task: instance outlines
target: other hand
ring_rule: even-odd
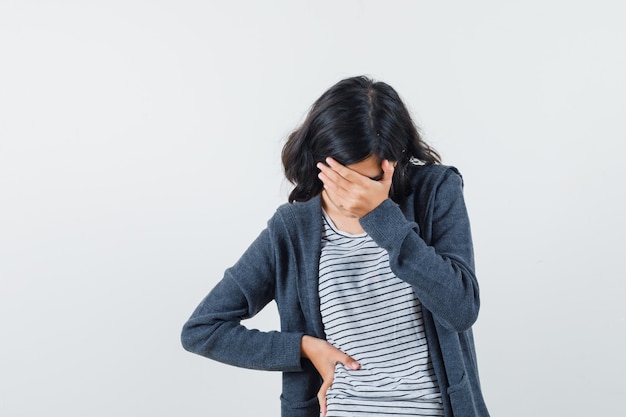
[[[310,336],[306,335],[302,337],[301,346],[301,352],[302,356],[310,360],[322,378],[323,383],[318,392],[318,400],[320,405],[321,417],[325,417],[327,412],[326,394],[334,380],[335,370],[335,366],[340,363],[349,368],[355,370],[360,369],[360,364],[355,360],[326,341]]]

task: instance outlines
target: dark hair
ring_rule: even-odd
[[[409,166],[417,160],[425,164],[441,163],[439,154],[423,141],[407,109],[396,91],[385,82],[377,82],[365,76],[359,76],[342,80],[325,92],[312,106],[305,120],[300,127],[290,134],[282,152],[282,161],[286,178],[295,186],[289,196],[289,202],[298,201],[306,201],[322,192],[323,186],[317,175],[319,171],[315,164],[330,156],[345,166],[364,160],[371,155],[397,163],[392,181],[390,196],[396,202],[402,202],[410,191]]]

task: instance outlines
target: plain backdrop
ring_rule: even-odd
[[[279,155],[286,136],[302,121],[310,105],[323,91],[344,77],[366,74],[391,84],[405,100],[426,138],[465,177],[465,195],[472,223],[483,310],[474,329],[484,394],[493,417],[625,415],[625,250],[626,28],[618,1],[431,2],[419,1],[58,1],[0,0],[0,415],[8,417],[60,416],[279,416],[280,374],[232,368],[183,351],[179,330],[197,304],[265,226],[276,207],[286,201],[289,185],[282,177]],[[277,328],[276,309],[273,305],[246,324],[264,330]]]

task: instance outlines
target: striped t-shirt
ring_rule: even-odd
[[[328,417],[359,416],[443,416],[440,392],[429,356],[427,343],[423,328],[421,305],[410,285],[396,277],[390,269],[387,251],[379,247],[366,233],[354,235],[337,230],[325,212],[319,272],[319,290],[321,314],[328,342],[358,361],[362,367],[358,370],[351,370],[338,363],[334,381],[327,393]]]

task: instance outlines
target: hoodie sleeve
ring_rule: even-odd
[[[407,220],[400,208],[392,200],[388,199],[360,220],[362,227],[379,245],[388,251],[392,271],[400,278],[413,286],[420,301],[433,315],[435,319],[447,328],[460,332],[469,329],[477,318],[479,309],[479,289],[474,269],[473,248],[469,220],[463,196],[463,184],[461,176],[454,170],[448,169],[437,185],[432,195],[433,201],[423,203],[433,204],[432,221],[432,238],[429,246],[422,238],[417,223]]]
[[[181,338],[182,344],[186,350],[231,365],[253,369],[283,371],[301,371],[300,347],[302,334],[273,331],[265,332],[245,327],[241,321],[255,315],[274,298],[275,276],[275,240],[273,234],[276,215],[241,257],[234,266],[226,270],[223,278],[200,303],[183,327]]]

